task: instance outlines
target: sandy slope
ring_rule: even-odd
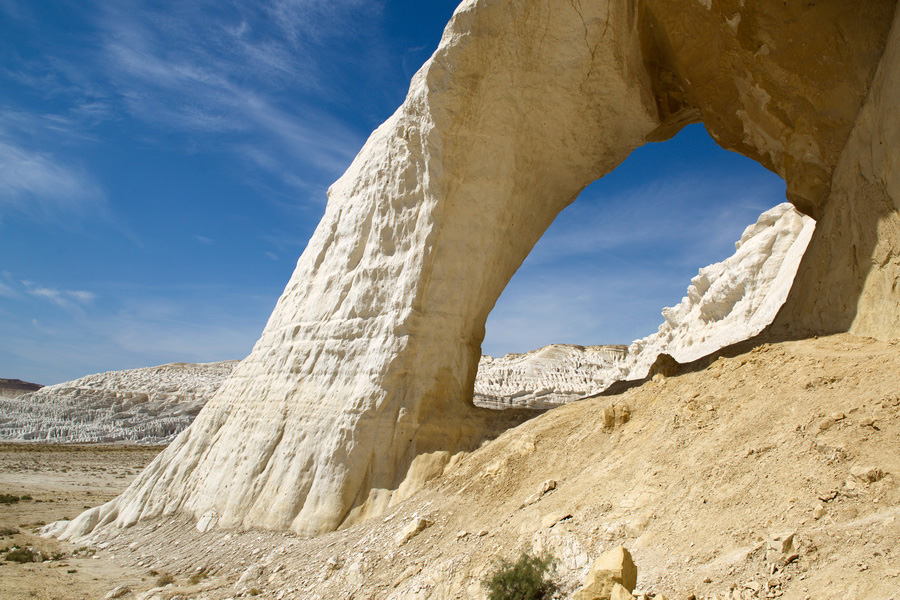
[[[516,555],[525,548],[548,548],[561,559],[560,575],[571,591],[582,579],[594,556],[617,543],[632,549],[639,569],[639,588],[681,599],[694,592],[700,598],[813,598],[884,599],[900,597],[900,476],[900,339],[889,344],[842,334],[826,338],[767,344],[731,357],[720,357],[704,369],[645,383],[616,396],[598,397],[554,409],[506,433],[475,452],[455,458],[447,471],[385,518],[312,539],[267,532],[198,532],[190,522],[168,518],[156,534],[157,520],[126,530],[105,530],[94,542],[111,544],[101,557],[112,553],[121,564],[176,572],[178,585],[148,593],[145,597],[226,598],[255,587],[267,598],[477,598],[481,593],[479,583],[496,558]],[[771,572],[785,556],[769,547],[774,537],[793,532],[796,560]],[[395,539],[417,514],[435,523],[403,546]],[[200,586],[185,586],[188,574],[203,567],[213,574]],[[556,489],[527,502],[548,479],[556,481]],[[876,482],[852,473],[868,471]]]

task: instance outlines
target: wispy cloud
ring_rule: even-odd
[[[8,298],[11,299],[20,297],[20,293],[15,289],[16,287],[12,274],[7,271],[0,272],[0,297]]]
[[[35,218],[59,219],[61,214],[81,214],[91,211],[97,211],[104,203],[104,194],[100,185],[83,169],[73,164],[68,164],[50,153],[31,150],[7,141],[0,140],[0,211],[16,210]]]
[[[34,297],[44,299],[63,309],[81,311],[82,306],[89,304],[96,299],[96,295],[92,292],[81,290],[69,290],[52,288],[37,284],[28,280],[23,280],[22,283],[26,293]]]
[[[308,193],[321,191],[322,185],[309,185],[310,177],[331,180],[347,166],[362,144],[365,134],[319,107],[342,94],[331,88],[334,74],[324,72],[323,56],[331,53],[325,43],[343,37],[380,11],[380,3],[346,0],[339,2],[321,2],[317,0],[274,0],[267,2],[234,2],[227,8],[218,3],[186,3],[159,13],[138,2],[104,4],[100,24],[103,42],[100,64],[132,115],[162,127],[216,137],[240,159],[279,177],[285,184]],[[314,172],[298,178],[298,166]]]

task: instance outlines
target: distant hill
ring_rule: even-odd
[[[9,398],[15,398],[26,393],[37,391],[43,387],[42,385],[24,381],[17,379],[12,379],[0,378],[0,397]]]

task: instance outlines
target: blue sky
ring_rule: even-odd
[[[178,361],[199,362],[243,357],[250,351],[324,209],[325,189],[344,171],[369,134],[401,104],[412,75],[432,53],[456,4],[455,0],[196,0],[191,2],[56,0],[0,0],[0,375],[50,384],[92,373]],[[552,226],[510,284],[488,321],[485,353],[524,351],[549,343],[624,343],[656,329],[662,306],[678,302],[695,269],[730,255],[738,235],[760,212],[784,199],[784,183],[751,161],[716,148],[700,126],[692,126],[671,142],[642,147],[614,173],[591,186]]]

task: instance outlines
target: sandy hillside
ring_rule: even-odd
[[[310,540],[285,533],[212,531],[204,534],[180,518],[148,522],[126,530],[104,530],[93,542],[103,547],[97,558],[131,569],[174,573],[176,584],[144,593],[153,582],[140,582],[129,597],[222,599],[257,589],[263,598],[478,598],[482,592],[479,583],[497,558],[515,556],[524,549],[550,549],[560,560],[560,579],[573,591],[598,553],[620,543],[632,550],[639,569],[638,590],[679,599],[694,593],[698,598],[875,599],[900,598],[900,452],[900,340],[886,343],[846,335],[769,344],[713,361],[707,368],[651,381],[620,394],[589,399],[549,411],[452,462],[446,472],[386,517]],[[397,538],[417,516],[434,523],[403,545]],[[198,568],[210,575],[191,587],[186,581]],[[540,496],[545,482],[553,480],[555,488]]]

